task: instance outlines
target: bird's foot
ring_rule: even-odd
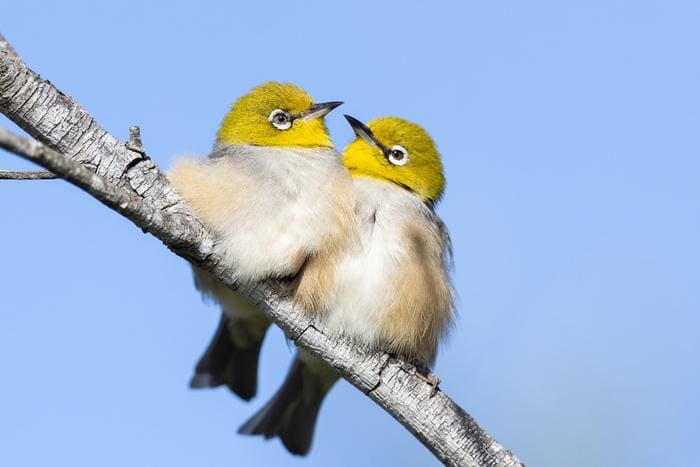
[[[439,389],[438,387],[441,381],[439,377],[433,373],[429,371],[425,374],[420,371],[416,371],[416,375],[417,377],[431,386],[431,392],[430,397],[433,398]]]

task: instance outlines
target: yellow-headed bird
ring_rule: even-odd
[[[326,332],[345,335],[370,348],[381,348],[415,363],[424,372],[434,363],[439,342],[453,320],[453,292],[449,277],[450,241],[443,223],[433,211],[443,192],[445,183],[440,155],[430,135],[418,125],[396,117],[377,118],[365,125],[352,117],[346,116],[357,137],[344,151],[342,161],[351,173],[355,192],[359,241],[347,244],[344,253],[338,257],[324,328]],[[338,378],[337,373],[307,352],[300,350],[280,390],[264,407],[240,428],[239,433],[280,438],[290,452],[304,456],[310,448],[317,414],[324,397]]]
[[[323,118],[341,102],[315,103],[303,89],[288,83],[268,82],[254,88],[235,102],[221,124],[213,150],[206,160],[184,159],[177,161],[168,174],[173,186],[196,216],[210,229],[216,240],[216,251],[224,262],[231,267],[237,281],[254,282],[269,278],[290,278],[305,270],[293,283],[294,299],[308,311],[321,310],[333,277],[332,258],[352,236],[354,205],[351,179],[343,166],[330,138]],[[245,400],[252,398],[257,391],[257,369],[260,346],[270,323],[261,311],[201,269],[193,266],[196,286],[202,293],[218,302],[222,309],[221,321],[210,345],[197,364],[191,386],[197,388],[225,385]]]

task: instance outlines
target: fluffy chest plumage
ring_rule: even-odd
[[[336,222],[329,222],[341,199],[333,193],[339,188],[351,182],[335,151],[330,149],[287,149],[237,145],[217,147],[206,161],[180,161],[169,174],[176,189],[200,218],[213,230],[218,240],[217,249],[227,262],[233,265],[240,278],[246,280],[257,280],[271,276],[283,276],[295,273],[306,255],[316,249],[326,236],[334,234],[339,228]]]
[[[385,341],[392,332],[393,325],[387,321],[388,315],[405,293],[404,270],[411,270],[409,266],[421,261],[428,261],[442,266],[442,251],[444,246],[440,243],[437,226],[432,223],[430,210],[415,196],[401,187],[382,181],[362,176],[353,178],[356,197],[356,214],[358,219],[360,240],[354,249],[349,250],[340,263],[337,270],[334,305],[328,317],[327,324],[330,331],[348,335],[369,344]],[[407,291],[423,296],[431,292],[423,289],[430,278],[420,277],[410,285],[415,290]],[[421,233],[420,243],[427,243],[424,250],[433,256],[427,258],[417,255],[413,232]],[[432,274],[432,270],[427,268],[419,274]],[[422,323],[407,323],[414,328]]]

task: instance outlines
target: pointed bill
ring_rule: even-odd
[[[349,123],[353,130],[356,135],[361,138],[370,145],[373,145],[381,148],[382,147],[379,143],[375,138],[371,130],[364,124],[355,118],[351,116],[346,114],[344,116]]]
[[[300,115],[300,119],[308,121],[318,118],[322,118],[334,109],[344,103],[341,101],[330,101],[332,102],[319,103],[311,105],[309,108]]]

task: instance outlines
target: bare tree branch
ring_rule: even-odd
[[[30,151],[37,151],[41,144],[37,142],[28,140],[12,133],[0,127],[0,148],[24,157]],[[53,179],[60,178],[48,171],[12,171],[0,170],[0,179],[13,180],[36,180]],[[0,36],[1,41],[3,36]]]
[[[39,164],[83,189],[161,240],[177,254],[201,266],[230,287],[235,288],[257,305],[298,344],[308,349],[339,370],[341,374],[398,420],[444,463],[453,466],[519,466],[523,465],[512,453],[501,446],[462,409],[440,390],[433,395],[432,387],[415,375],[415,368],[386,354],[369,352],[343,339],[329,338],[314,326],[310,318],[292,306],[289,300],[276,294],[269,285],[239,286],[232,281],[230,272],[214,253],[212,238],[197,219],[188,212],[156,166],[147,156],[133,132],[130,143],[124,144],[100,127],[90,114],[72,99],[41,78],[0,44],[0,111],[40,142],[44,148],[22,154],[26,158]]]
[[[59,178],[54,174],[48,171],[10,171],[0,170],[0,180],[44,180],[55,179]]]

